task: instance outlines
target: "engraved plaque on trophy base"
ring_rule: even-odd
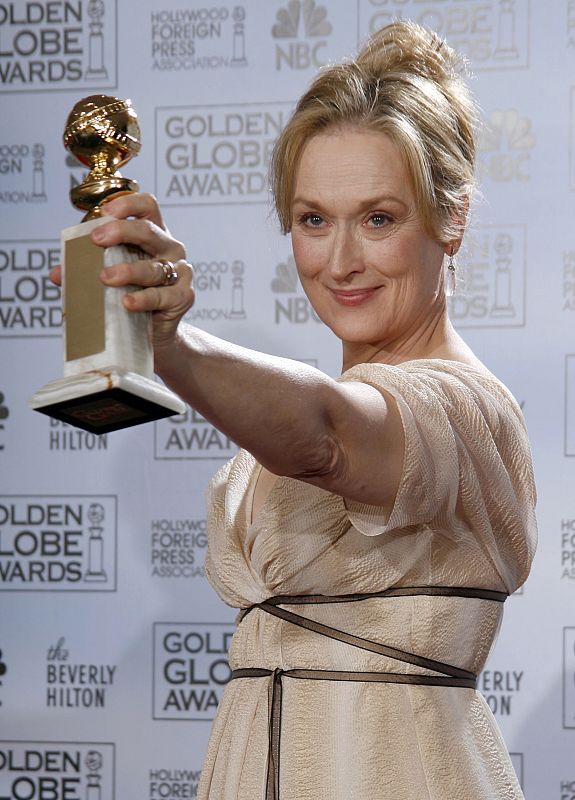
[[[143,254],[134,248],[119,246],[102,249],[91,242],[90,233],[94,227],[108,221],[106,217],[100,217],[62,230],[65,360],[64,377],[47,384],[34,395],[29,404],[31,408],[90,432],[100,434],[181,413],[186,409],[183,401],[153,379],[153,353],[149,333],[150,315],[145,313],[130,313],[123,306],[121,298],[134,287],[113,288],[105,287],[98,278],[102,268],[141,258]]]

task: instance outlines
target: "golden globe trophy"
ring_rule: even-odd
[[[149,334],[150,314],[126,312],[122,303],[123,296],[135,287],[107,288],[97,278],[102,268],[146,257],[139,249],[128,246],[101,248],[92,243],[90,236],[92,230],[109,219],[102,212],[101,203],[112,194],[138,191],[137,182],[121,176],[117,170],[140,151],[139,121],[129,101],[96,94],[79,101],[69,115],[64,134],[64,145],[90,171],[84,182],[71,190],[70,197],[74,206],[87,212],[81,223],[62,230],[62,279],[64,330],[64,377],[46,384],[30,401],[31,408],[93,433],[104,433],[184,412],[185,406],[181,399],[153,379],[153,353]]]

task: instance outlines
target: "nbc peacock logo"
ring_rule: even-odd
[[[493,111],[487,120],[483,136],[480,145],[480,177],[486,177],[497,183],[525,183],[531,181],[531,154],[536,144],[536,139],[532,129],[532,120],[515,109]]]
[[[276,265],[275,275],[270,283],[271,289],[274,294],[274,320],[275,324],[289,323],[298,324],[311,322],[320,323],[321,321],[305,295],[300,284],[294,259],[291,255],[286,260]]]
[[[276,70],[289,69],[303,70],[312,68],[317,69],[326,63],[325,50],[327,46],[327,39],[332,32],[332,25],[328,18],[328,13],[326,7],[317,3],[313,0],[290,0],[287,4],[279,9],[276,14],[276,19],[272,27],[272,36],[276,40],[275,61]]]

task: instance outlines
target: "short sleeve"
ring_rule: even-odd
[[[428,528],[456,541],[465,535],[479,538],[502,574],[509,560],[530,564],[536,543],[535,492],[531,455],[522,413],[513,396],[489,371],[456,362],[430,359],[408,362],[399,366],[376,364],[357,365],[343,374],[339,380],[363,382],[390,394],[397,402],[405,437],[404,463],[398,491],[392,511],[387,516],[381,508],[347,499],[345,504],[352,525],[363,534],[371,536],[402,530]],[[382,454],[382,471],[386,465]]]

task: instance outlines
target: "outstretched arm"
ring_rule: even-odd
[[[193,303],[192,268],[185,262],[183,245],[172,238],[165,227],[157,203],[149,194],[120,196],[105,205],[105,212],[116,219],[93,230],[93,240],[103,248],[123,243],[135,244],[150,255],[150,259],[108,267],[101,276],[107,286],[137,285],[142,288],[125,296],[126,309],[135,313],[146,311],[152,312],[155,369],[164,382],[216,427],[249,452],[271,472],[300,479],[349,498],[391,509],[399,484],[403,461],[404,437],[399,413],[394,398],[367,385],[353,382],[339,383],[316,369],[291,360],[266,355],[230,343],[180,322]],[[159,286],[162,277],[157,258],[177,262],[179,277],[174,286]]]

